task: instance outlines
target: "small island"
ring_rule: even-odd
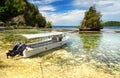
[[[100,31],[101,28],[102,30],[103,26],[101,24],[101,18],[100,20],[101,16],[100,12],[96,11],[96,10],[95,6],[91,6],[88,11],[85,12],[85,14],[84,18],[81,23],[81,26],[79,28],[80,31]]]

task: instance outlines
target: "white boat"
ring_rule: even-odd
[[[67,43],[65,42],[70,38],[68,36],[64,36],[66,35],[62,32],[51,32],[49,33],[34,34],[20,34],[23,36],[27,38],[28,39],[43,38],[41,39],[45,38],[43,39],[45,40],[37,42],[28,44],[27,45],[26,49],[23,51],[23,57],[29,57],[40,53],[54,48],[59,47]],[[48,39],[45,39],[46,38]]]

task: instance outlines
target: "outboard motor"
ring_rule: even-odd
[[[17,42],[14,46],[13,49],[13,51],[17,50],[18,46],[22,43]]]
[[[13,49],[8,51],[6,54],[7,58],[9,57],[7,56],[13,57],[19,54],[20,55],[22,56],[23,55],[23,51],[26,49],[26,45],[21,43],[16,43],[13,48]]]
[[[21,54],[19,55],[23,56],[23,52],[26,48],[28,46],[24,44],[20,44],[15,52],[17,54]]]

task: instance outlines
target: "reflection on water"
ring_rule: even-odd
[[[80,37],[82,41],[83,46],[82,44],[84,50],[88,52],[90,52],[96,49],[97,48],[101,38],[101,34],[80,34]]]
[[[116,64],[120,63],[120,40],[119,42],[120,38],[120,34],[116,33],[103,33],[102,36],[101,41],[98,48],[95,53],[92,54],[93,57],[102,61],[106,63],[112,63]]]
[[[104,32],[100,34],[86,34],[72,33],[68,33],[66,34],[70,36],[69,42],[68,40],[67,47],[64,49],[66,49],[68,53],[69,52],[73,54],[76,60],[77,58],[78,62],[82,61],[83,62],[91,63],[97,66],[101,66],[99,67],[105,66],[109,67],[115,70],[120,70],[120,40],[119,42],[120,38],[120,33],[108,33]]]

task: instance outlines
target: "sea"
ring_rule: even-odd
[[[77,26],[52,26],[52,28],[57,28],[55,29],[59,28],[58,29],[64,28],[63,29],[75,28]]]
[[[76,26],[52,26],[52,29],[65,29],[72,30],[76,30],[77,29]]]
[[[53,29],[76,29],[76,26],[52,26]],[[106,26],[102,29],[120,29],[120,26]]]
[[[105,65],[106,66],[112,70],[116,70],[120,71],[120,26],[105,26],[101,31],[100,33],[85,33],[73,32],[75,33],[66,32],[66,36],[67,35],[70,37],[65,48],[63,49],[65,50],[69,53],[71,53],[76,59],[80,59],[77,61],[79,62],[83,61],[81,62],[89,63],[94,62],[95,65],[101,67]],[[51,28],[56,29],[76,29],[76,27],[74,26],[54,26]]]

